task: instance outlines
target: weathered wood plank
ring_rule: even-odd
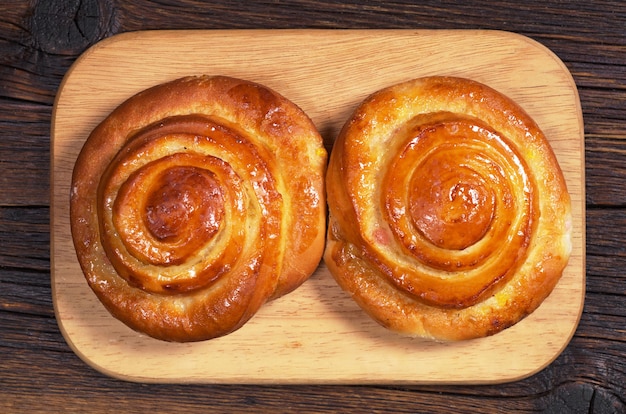
[[[311,412],[329,409],[361,413],[365,407],[373,412],[458,411],[504,412],[521,411],[613,413],[626,411],[626,354],[624,270],[625,213],[624,170],[626,47],[626,3],[619,1],[577,2],[543,1],[407,2],[339,1],[316,2],[304,0],[289,2],[247,1],[244,7],[221,0],[208,3],[197,0],[151,2],[96,0],[55,2],[10,0],[0,4],[0,349],[4,357],[0,369],[0,408],[3,412],[86,411],[203,411],[238,412],[254,409],[262,410]],[[125,383],[98,374],[81,361],[64,342],[53,317],[49,276],[48,208],[49,198],[49,129],[53,100],[65,72],[85,48],[112,34],[134,30],[167,29],[282,28],[329,28],[492,29],[518,32],[538,40],[555,52],[571,71],[578,86],[585,120],[587,168],[587,298],[579,329],[564,353],[544,371],[517,383],[478,387],[226,386],[156,385]]]

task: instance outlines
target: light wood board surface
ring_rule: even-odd
[[[70,69],[57,95],[52,122],[52,285],[55,310],[60,329],[72,349],[88,364],[105,374],[131,381],[187,383],[374,383],[383,384],[494,383],[518,380],[537,372],[556,358],[571,339],[582,311],[585,287],[584,158],[583,121],[576,87],[566,67],[553,53],[529,38],[506,32],[491,31],[323,30],[247,30],[239,31],[161,31],[128,33],[108,38],[85,52]],[[322,263],[314,275],[296,291],[265,306],[254,318],[238,331],[219,339],[189,344],[167,343],[138,334],[110,316],[88,287],[74,254],[69,225],[69,194],[72,169],[80,148],[92,129],[120,102],[147,87],[191,74],[222,74],[260,82],[297,103],[316,123],[328,148],[355,106],[370,93],[395,83],[426,75],[450,75],[467,77],[487,84],[514,99],[535,119],[551,142],[564,173],[572,199],[574,224],[572,257],[558,286],[539,309],[520,323],[492,337],[456,343],[441,343],[403,337],[377,325],[338,287]]]

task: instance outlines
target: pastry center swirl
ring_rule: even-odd
[[[278,239],[280,221],[272,217],[279,217],[281,202],[267,159],[262,153],[263,149],[253,145],[245,134],[208,118],[197,116],[170,117],[135,134],[113,160],[101,181],[99,191],[102,243],[116,272],[132,285],[154,293],[175,294],[189,292],[210,285],[235,267],[257,273],[260,262],[269,266],[273,261],[262,256],[263,249]]]
[[[490,227],[495,213],[495,193],[485,185],[485,179],[475,172],[468,169],[454,170],[452,166],[446,164],[446,160],[431,160],[428,165],[421,168],[415,173],[411,180],[409,200],[409,209],[412,222],[421,235],[438,248],[460,250],[470,246],[482,239]]]
[[[174,167],[166,171],[156,179],[148,196],[145,208],[145,216],[146,226],[152,235],[160,241],[170,241],[179,239],[184,233],[187,226],[195,227],[200,230],[201,237],[207,239],[213,236],[218,229],[224,214],[223,198],[220,187],[210,172],[194,167]]]
[[[385,190],[381,195],[386,223],[401,250],[381,249],[379,259],[382,269],[399,286],[430,303],[456,307],[473,303],[508,279],[525,259],[537,210],[533,178],[522,157],[503,135],[474,118],[448,113],[436,113],[416,117],[395,132],[396,154],[385,165]],[[464,289],[457,288],[462,281]]]

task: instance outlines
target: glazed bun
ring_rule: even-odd
[[[372,318],[384,326],[410,335],[445,340],[457,340],[489,336],[513,325],[535,310],[555,287],[569,258],[571,225],[570,200],[563,175],[547,139],[534,121],[515,102],[487,86],[471,80],[451,77],[428,77],[405,82],[374,93],[362,102],[345,125],[333,147],[326,180],[329,209],[329,224],[325,262],[336,280]]]
[[[155,338],[170,341],[200,341],[227,334],[241,327],[268,301],[289,293],[305,281],[318,266],[324,246],[326,211],[324,180],[327,157],[318,131],[303,111],[284,97],[264,86],[249,81],[219,76],[198,76],[179,79],[140,92],[116,108],[89,136],[76,162],[73,173],[71,199],[71,229],[77,256],[89,285],[111,314],[132,328]]]

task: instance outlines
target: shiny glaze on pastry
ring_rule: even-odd
[[[133,329],[162,340],[184,342],[210,339],[235,331],[252,317],[264,303],[293,291],[310,276],[320,261],[324,245],[326,210],[324,187],[326,156],[321,137],[312,122],[297,106],[275,92],[259,84],[226,77],[197,76],[178,79],[149,89],[134,96],[113,111],[89,136],[75,164],[71,198],[71,226],[77,256],[90,287],[110,312]]]
[[[570,200],[562,173],[547,139],[533,120],[513,101],[485,85],[466,79],[447,77],[428,77],[405,82],[374,93],[359,106],[345,125],[334,145],[327,174],[327,190],[330,216],[325,261],[336,280],[370,316],[387,328],[412,335],[445,340],[458,340],[492,335],[516,323],[537,308],[555,287],[569,258],[571,223]]]

